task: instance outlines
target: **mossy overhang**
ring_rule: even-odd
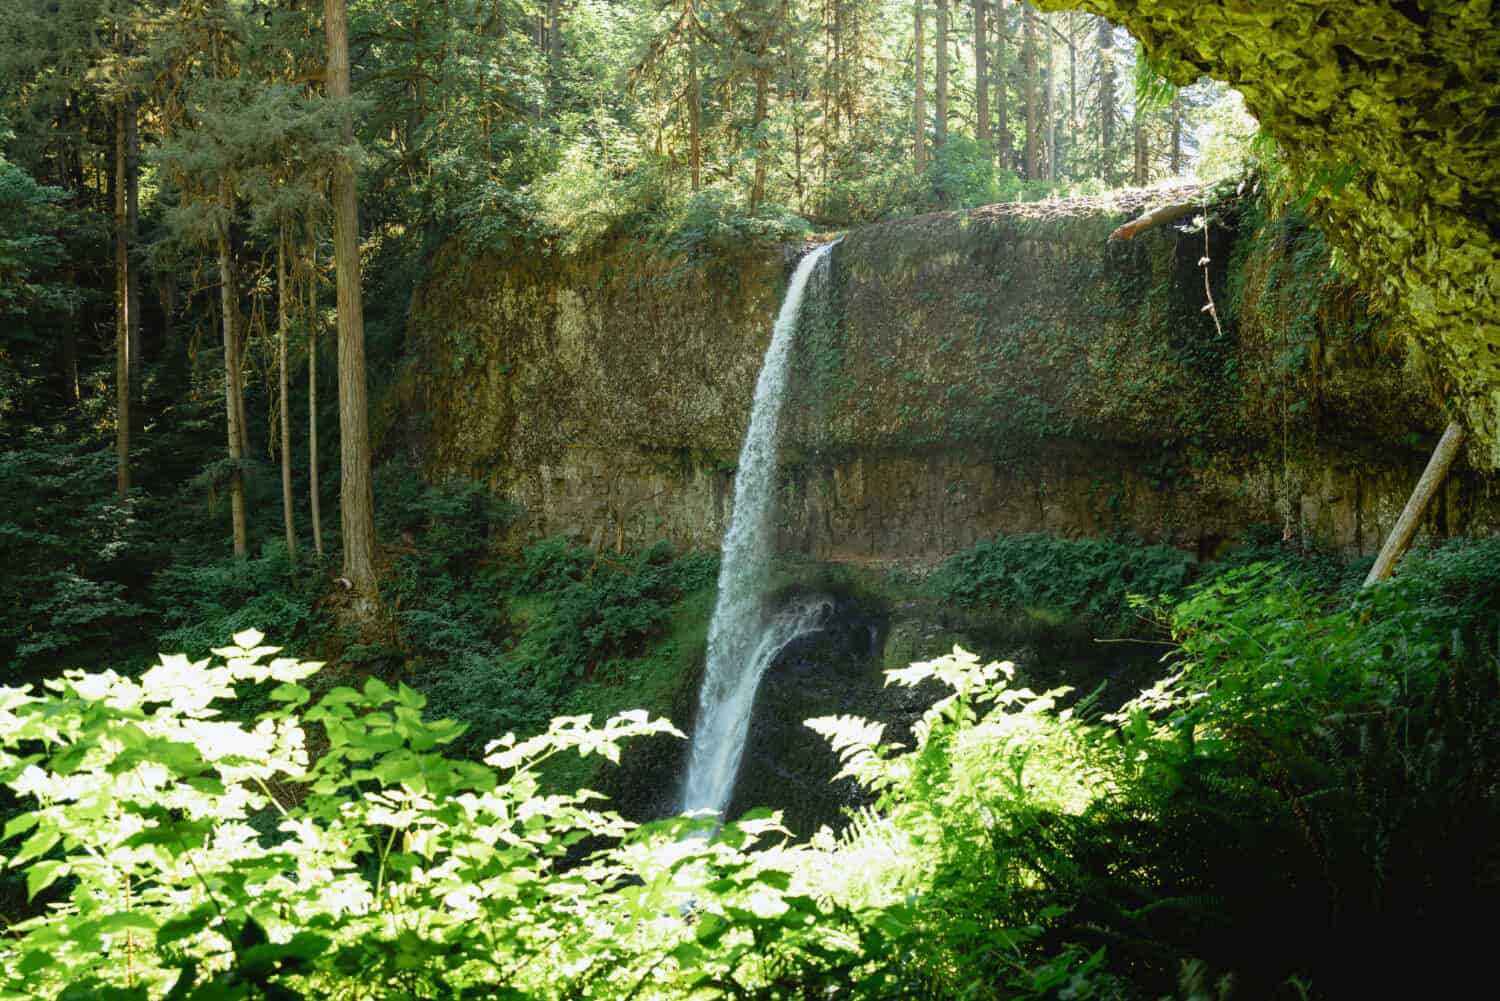
[[[1439,390],[1477,441],[1471,457],[1482,466],[1500,467],[1500,17],[1491,0],[1065,0],[1037,0],[1043,10],[1085,9],[1127,27],[1162,73],[1180,85],[1206,74],[1237,87],[1266,132],[1276,139],[1297,178],[1309,188],[1309,207],[1362,282],[1383,297],[1433,360]]]

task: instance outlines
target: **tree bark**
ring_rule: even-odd
[[[925,137],[924,74],[924,33],[923,0],[914,0],[914,104],[913,108],[914,138],[913,159],[915,172],[920,175],[925,171],[926,159]]]
[[[1149,183],[1149,155],[1148,140],[1145,129],[1145,115],[1140,108],[1138,100],[1133,116],[1133,137],[1134,165],[1132,181],[1135,186],[1144,186]]]
[[[113,204],[115,247],[116,349],[116,423],[117,493],[124,498],[131,487],[130,455],[133,433],[140,423],[139,300],[137,274],[129,255],[138,231],[138,197],[139,179],[137,143],[136,104],[125,79],[115,107],[115,170],[113,188]],[[121,59],[130,55],[131,40],[124,18],[124,4],[117,0],[115,7],[115,48]]]
[[[1387,579],[1414,536],[1426,510],[1442,485],[1466,437],[1464,429],[1456,423],[1450,423],[1432,455],[1397,522],[1382,547],[1364,582],[1365,588]]]
[[[1163,205],[1149,211],[1137,218],[1120,226],[1109,235],[1108,240],[1113,241],[1133,238],[1141,233],[1159,226],[1167,224],[1192,215],[1203,210],[1203,203],[1197,199]]]
[[[548,45],[547,50],[549,97],[554,108],[559,105],[561,98],[562,50],[561,37],[562,0],[548,0]]]
[[[948,0],[937,0],[935,35],[935,100],[934,149],[940,148],[944,145],[947,135],[948,100]]]
[[[1044,175],[1051,180],[1057,180],[1056,149],[1056,118],[1054,105],[1055,75],[1054,49],[1050,31],[1042,30],[1040,35],[1045,54],[1042,72],[1042,90],[1041,115],[1043,150],[1045,160]]]
[[[1183,104],[1180,92],[1175,95],[1171,105],[1171,126],[1170,169],[1173,177],[1180,177],[1183,172],[1182,142],[1183,134]]]
[[[687,13],[688,49],[688,89],[691,187],[696,191],[701,187],[701,149],[700,122],[702,98],[698,69],[697,50],[698,43],[697,34],[696,8],[690,0]]]
[[[324,553],[320,504],[320,476],[318,446],[318,334],[320,323],[317,306],[318,295],[317,248],[316,225],[310,215],[306,221],[308,247],[307,315],[308,355],[309,457],[309,487],[312,528],[315,551],[320,559]]]
[[[1013,144],[1009,126],[1009,72],[1008,68],[1009,22],[1005,0],[996,0],[995,28],[997,36],[995,67],[995,100],[998,111],[997,157],[1002,168],[1014,170]]]
[[[372,612],[377,596],[375,569],[375,531],[368,421],[368,397],[360,273],[358,212],[352,160],[348,150],[354,144],[352,114],[349,105],[351,94],[347,17],[344,0],[325,0],[325,28],[328,41],[327,96],[340,103],[339,126],[343,148],[332,169],[332,193],[337,296],[339,403],[341,459],[341,518],[344,553],[343,570],[359,604]]]
[[[1068,153],[1068,166],[1070,171],[1075,171],[1078,160],[1079,131],[1077,100],[1077,29],[1074,11],[1068,11],[1068,53],[1069,59],[1068,74],[1069,128]]]
[[[1037,25],[1037,15],[1034,7],[1026,2],[1023,6],[1023,48],[1025,121],[1024,172],[1028,180],[1040,179],[1042,166],[1040,101]]]
[[[289,556],[296,557],[296,536],[292,487],[288,355],[288,341],[294,297],[289,281],[287,261],[288,228],[284,221],[280,226],[277,252],[278,282],[278,336],[277,351],[280,439],[280,467],[282,486],[285,537]]]
[[[116,338],[116,424],[117,492],[122,499],[127,495],[131,485],[130,456],[132,423],[131,408],[132,397],[129,331],[132,309],[129,287],[130,262],[127,223],[126,109],[123,101],[115,111],[115,170],[113,190]]]
[[[765,134],[765,124],[767,120],[770,83],[770,67],[764,64],[769,54],[763,49],[759,56],[754,76],[755,84],[755,100],[753,121],[755,156],[755,162],[749,204],[750,210],[753,214],[764,200],[769,154],[769,146]]]
[[[1113,153],[1115,140],[1114,128],[1116,113],[1115,91],[1117,86],[1113,43],[1113,27],[1107,20],[1101,17],[1098,25],[1097,42],[1100,65],[1100,116],[1098,168],[1100,178],[1112,187],[1116,182]]]
[[[230,220],[233,208],[233,199],[228,179],[221,179],[219,187],[220,206],[224,216],[218,227],[217,245],[221,290],[221,307],[224,348],[228,454],[232,467],[230,478],[230,492],[234,555],[239,558],[248,557],[248,536],[242,465],[245,453],[243,386],[236,281],[230,239]]]
[[[139,243],[139,181],[138,103],[132,95],[125,103],[125,141],[126,234],[128,243],[126,251],[126,288],[128,300],[127,338],[129,350],[129,384],[132,428],[132,441],[144,431],[143,386],[143,361],[139,283],[141,270],[130,258],[131,249]]]
[[[987,7],[985,0],[974,0],[975,82],[976,138],[980,145],[987,150],[991,139],[989,97],[989,75],[987,39],[988,27],[986,19]]]

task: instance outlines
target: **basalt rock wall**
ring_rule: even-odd
[[[940,213],[849,232],[802,316],[784,425],[780,544],[827,558],[921,564],[998,533],[1129,534],[1210,555],[1255,523],[1272,523],[1319,547],[1371,553],[1390,529],[1445,420],[1417,360],[1404,357],[1400,332],[1365,314],[1358,293],[1330,278],[1317,233],[1265,220],[1244,204],[1217,205],[1207,234],[1162,228],[1127,242],[1106,242],[1108,232],[1162,192]],[[716,546],[729,517],[734,465],[775,310],[800,246],[742,247],[667,259],[642,246],[620,243],[571,259],[476,257],[453,248],[438,257],[412,305],[408,341],[414,348],[385,450],[406,449],[433,476],[476,476],[525,510],[521,533],[564,534],[610,547],[667,539],[680,547]],[[1500,524],[1500,492],[1495,479],[1459,468],[1424,526],[1430,536],[1492,533]]]

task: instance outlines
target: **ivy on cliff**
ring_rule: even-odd
[[[1330,239],[1406,318],[1442,373],[1439,390],[1451,397],[1472,431],[1488,448],[1487,463],[1500,464],[1500,158],[1500,130],[1492,109],[1500,105],[1500,25],[1488,0],[1434,0],[1420,4],[1345,0],[1335,3],[1294,0],[1272,5],[1236,0],[1039,0],[1041,8],[1083,7],[1125,24],[1166,77],[1181,83],[1207,74],[1238,87],[1266,132],[1276,139],[1303,184],[1311,210],[1329,224]]]

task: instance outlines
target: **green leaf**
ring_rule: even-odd
[[[216,915],[216,911],[212,904],[203,904],[184,915],[162,924],[156,933],[156,944],[159,949],[205,930]]]
[[[790,887],[791,879],[790,874],[779,870],[765,870],[757,874],[756,881],[780,891],[786,892]]]
[[[93,740],[79,741],[69,745],[54,755],[50,762],[51,769],[58,775],[71,775],[76,772],[89,752],[96,745]]]
[[[45,860],[36,863],[29,868],[26,881],[29,901],[33,900],[38,894],[60,877],[67,874],[70,870],[66,862],[55,860]]]
[[[97,926],[97,931],[101,933],[112,933],[130,930],[137,930],[149,932],[155,931],[157,927],[156,923],[148,914],[137,911],[119,911],[108,915],[100,920]]]
[[[14,867],[19,866],[32,859],[40,857],[52,849],[61,840],[61,832],[51,826],[47,826],[38,830],[24,842],[19,852],[9,863]]]
[[[40,819],[41,814],[34,812],[26,812],[13,817],[6,823],[3,832],[0,836],[0,840],[8,840],[25,832],[35,826]]]
[[[288,682],[276,686],[271,692],[269,696],[273,701],[284,702],[299,706],[310,702],[311,694],[308,689],[301,685]]]
[[[392,690],[380,679],[372,677],[366,680],[363,690],[365,697],[372,702],[378,702],[382,703],[392,701],[394,697]]]

